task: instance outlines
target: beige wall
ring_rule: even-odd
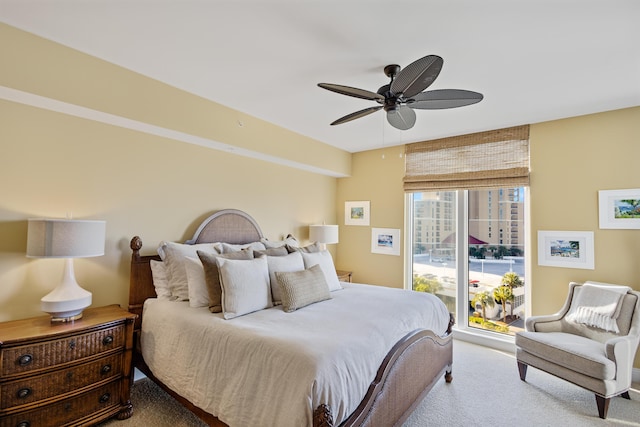
[[[404,247],[401,247],[401,256],[375,254],[371,253],[371,228],[388,228],[404,230],[404,195],[402,179],[404,175],[404,147],[391,147],[353,154],[352,177],[338,179],[338,186],[336,211],[340,232],[337,259],[336,263],[341,269],[353,271],[352,279],[356,282],[390,286],[399,288],[403,287]],[[345,225],[345,217],[344,210],[346,201],[370,201],[370,226]]]
[[[116,303],[126,307],[128,303],[130,239],[139,234],[144,242],[143,253],[154,253],[160,240],[182,241],[191,237],[199,222],[214,211],[225,208],[242,209],[256,218],[267,238],[278,239],[291,232],[303,241],[307,240],[309,223],[335,223],[336,175],[350,174],[350,154],[107,63],[4,25],[0,23],[0,55],[3,59],[0,75],[0,94],[8,88],[85,108],[148,124],[263,154],[273,159],[324,172],[316,173],[209,148],[22,103],[0,99],[0,321],[40,315],[39,300],[62,278],[63,262],[55,259],[29,259],[25,258],[27,217],[46,217],[62,218],[69,214],[78,219],[104,219],[107,223],[106,254],[101,257],[75,260],[75,269],[78,282],[92,292],[94,306]]]

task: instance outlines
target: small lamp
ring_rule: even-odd
[[[62,281],[48,294],[41,299],[41,310],[52,315],[51,322],[68,322],[82,318],[82,311],[92,303],[92,294],[78,285],[75,277],[73,265],[73,258],[100,256],[104,254],[106,226],[105,221],[91,220],[51,219],[28,219],[27,257],[40,258],[65,258],[65,267]]]
[[[326,244],[333,244],[338,243],[339,240],[338,225],[309,225],[309,237],[311,241],[316,241],[322,245],[323,249],[326,249]]]

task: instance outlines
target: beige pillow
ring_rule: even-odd
[[[249,260],[236,260],[217,257],[216,261],[220,272],[220,281],[222,289],[222,301],[223,315],[225,319],[230,319],[267,308],[272,307],[268,268],[265,256]]]
[[[271,241],[263,237],[260,241],[264,244],[267,249],[271,248],[282,247],[289,245],[293,247],[298,247],[299,244],[296,238],[292,234],[288,234],[284,240],[276,241]]]
[[[311,253],[320,252],[321,248],[319,242],[315,242],[311,244],[304,247],[293,246],[288,244],[286,246],[287,250],[291,253],[297,251],[305,253]]]
[[[310,268],[305,270],[292,272],[276,272],[275,274],[279,283],[282,296],[282,304],[284,312],[292,312],[298,309],[314,303],[326,300],[331,298],[329,288],[323,272],[319,265],[315,265]]]
[[[220,246],[218,243],[194,244],[194,245],[169,242],[161,242],[158,251],[159,255],[166,264],[169,285],[173,299],[184,300],[188,300],[188,282],[185,265],[185,257],[196,257],[198,250],[214,254],[221,253],[219,250]]]
[[[280,247],[274,247],[268,248],[264,250],[254,250],[254,258],[256,258],[262,255],[273,256],[284,256],[289,254],[289,253],[286,248],[287,247],[282,246]]]
[[[206,283],[209,297],[209,310],[214,313],[222,312],[222,291],[218,266],[216,262],[216,258],[221,257],[226,259],[249,260],[254,258],[252,250],[243,250],[226,254],[215,254],[198,251],[197,255],[202,263]]]
[[[251,242],[253,243],[235,245],[237,244],[221,243],[222,249],[221,253],[227,253],[236,252],[245,249],[262,250],[266,249],[265,245],[261,242]]]
[[[267,260],[269,271],[271,291],[274,304],[277,305],[281,304],[281,291],[276,276],[276,272],[287,272],[300,271],[305,269],[304,262],[301,253],[295,252],[284,256],[267,256]]]

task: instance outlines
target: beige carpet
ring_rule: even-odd
[[[632,401],[620,398],[612,399],[607,420],[599,420],[594,395],[578,387],[532,368],[528,369],[527,382],[523,382],[519,379],[514,355],[461,341],[454,341],[454,379],[452,383],[439,382],[406,422],[404,427],[443,426],[594,426],[598,427],[617,426],[640,426],[640,384],[636,384],[630,392]],[[130,419],[122,421],[114,420],[103,423],[101,427],[137,427],[141,426],[168,427],[199,427],[205,425],[149,380],[143,379],[134,384],[132,395],[134,414]]]

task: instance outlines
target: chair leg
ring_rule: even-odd
[[[628,390],[620,394],[620,396],[628,400],[631,400],[630,395]]]
[[[528,365],[525,364],[519,361],[517,362],[518,366],[519,374],[521,380],[524,381],[525,381],[527,369]]]
[[[610,400],[609,398],[605,398],[601,396],[597,395],[595,395],[596,400],[598,408],[599,416],[602,419],[606,419]]]

